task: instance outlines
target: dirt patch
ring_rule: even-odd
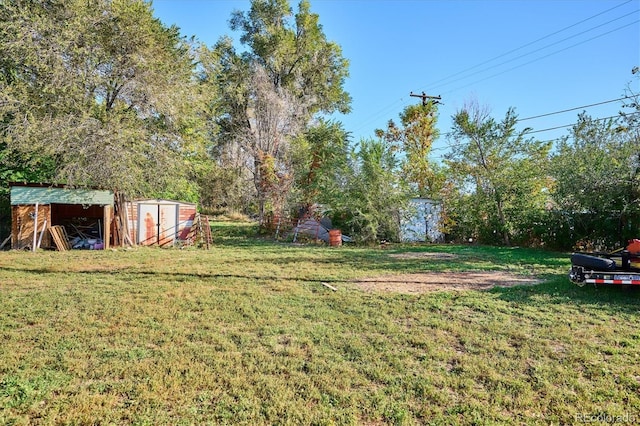
[[[418,294],[436,291],[467,290],[486,290],[496,287],[509,287],[523,285],[531,285],[540,284],[540,280],[533,277],[528,277],[505,272],[495,271],[479,272],[455,272],[407,274],[383,276],[358,280],[356,284],[365,291],[378,292],[390,292],[408,294]]]
[[[455,259],[459,256],[450,253],[428,252],[408,252],[404,253],[396,253],[388,255],[393,258],[400,259],[421,259],[444,260],[448,260]]]

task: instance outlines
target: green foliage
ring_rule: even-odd
[[[564,221],[562,225],[571,231],[566,241],[573,244],[580,240],[586,240],[603,249],[626,245],[628,239],[640,237],[640,158],[638,152],[638,138],[630,131],[617,131],[620,125],[611,120],[601,121],[594,120],[582,113],[578,118],[578,123],[573,127],[571,137],[562,140],[551,160],[551,173],[554,179],[553,197],[556,211],[563,213]]]
[[[251,9],[247,12],[235,12],[230,21],[232,30],[238,30],[242,33],[240,41],[250,49],[245,58],[251,62],[257,62],[265,67],[271,80],[276,87],[283,87],[291,91],[294,97],[308,100],[307,107],[310,116],[318,112],[330,113],[337,111],[345,113],[349,111],[350,97],[344,90],[344,81],[348,76],[348,61],[342,57],[340,46],[327,40],[319,23],[319,16],[311,12],[309,1],[303,0],[298,5],[298,10],[294,15],[288,0],[251,0]]]
[[[208,164],[200,168],[196,178],[200,189],[200,196],[199,203],[204,207],[210,209],[220,209],[234,211],[247,211],[251,201],[251,193],[242,185],[242,181],[237,169],[230,167],[223,167],[208,160]]]
[[[0,131],[8,148],[19,153],[36,167],[40,157],[53,160],[55,180],[70,184],[106,187],[137,195],[151,195],[177,183],[172,192],[182,192],[189,163],[182,161],[200,151],[199,123],[195,112],[199,109],[198,91],[192,79],[193,59],[190,46],[179,36],[178,28],[166,28],[153,16],[150,4],[140,0],[97,1],[87,2],[82,0],[41,2],[22,0],[10,0],[0,5],[0,56],[4,57],[1,84],[5,100],[0,107],[3,125]]]
[[[382,139],[362,139],[357,151],[352,152],[350,175],[346,178],[346,188],[343,204],[334,210],[334,221],[338,224],[344,224],[343,229],[359,241],[367,243],[376,242],[380,240],[398,241],[399,235],[400,211],[405,207],[409,197],[408,193],[399,175],[399,162],[396,156],[394,147]]]
[[[401,168],[404,180],[415,188],[415,196],[438,199],[444,183],[437,171],[437,166],[428,159],[433,143],[439,136],[439,132],[436,127],[437,119],[437,105],[431,102],[422,105],[413,105],[406,107],[400,115],[402,127],[398,127],[393,121],[389,121],[386,131],[376,130],[377,135],[394,144],[403,156]]]
[[[231,167],[237,170],[238,182],[244,182],[244,188],[252,193],[260,222],[264,221],[269,211],[280,214],[286,209],[285,201],[290,198],[294,180],[309,172],[305,168],[313,158],[303,160],[300,153],[309,152],[301,141],[312,120],[320,115],[337,111],[348,112],[350,99],[343,86],[348,73],[348,62],[343,58],[338,45],[326,39],[317,14],[311,13],[309,2],[299,2],[298,11],[294,14],[287,0],[252,0],[250,11],[234,13],[230,21],[231,29],[241,32],[240,40],[248,50],[238,55],[230,38],[222,38],[210,53],[206,54],[201,74],[201,81],[216,85],[218,93],[216,124],[220,130],[211,151],[214,160],[222,167]],[[248,187],[247,182],[253,182],[253,188]]]
[[[208,102],[203,114],[208,132],[207,161],[198,164],[196,178],[200,188],[201,203],[208,208],[220,208],[247,212],[255,197],[255,188],[246,163],[249,159],[243,155],[241,146],[237,139],[237,135],[242,132],[248,121],[247,112],[248,86],[250,81],[248,67],[236,53],[231,39],[224,37],[211,48],[200,46],[198,53],[199,66],[197,74],[201,89],[207,96]]]
[[[548,162],[550,145],[526,138],[526,131],[516,132],[517,115],[510,109],[500,123],[473,105],[456,113],[452,132],[456,141],[443,167],[428,161],[433,142],[438,137],[436,104],[408,106],[400,115],[400,125],[390,121],[387,129],[376,133],[380,141],[365,140],[353,149],[343,125],[323,118],[328,114],[349,111],[351,99],[344,89],[349,65],[338,44],[328,40],[308,0],[302,0],[294,11],[288,0],[252,0],[249,11],[233,13],[230,28],[238,32],[245,51],[237,52],[231,39],[223,36],[211,49],[181,37],[178,28],[167,27],[154,17],[151,2],[140,0],[0,0],[0,238],[8,233],[9,214],[8,183],[12,181],[43,181],[115,189],[133,196],[151,196],[199,202],[206,209],[227,209],[257,216],[290,210],[292,204],[322,204],[333,216],[335,224],[364,242],[398,238],[398,215],[409,194],[444,200],[444,229],[453,239],[474,238],[491,244],[543,244],[566,248],[583,239],[608,248],[640,236],[639,95],[630,89],[629,113],[622,112],[620,119],[601,123],[583,114]],[[403,412],[389,407],[389,419],[403,419]]]
[[[526,242],[534,217],[544,210],[548,197],[549,183],[545,168],[551,144],[524,138],[526,131],[518,132],[514,129],[518,117],[511,108],[502,122],[497,122],[475,105],[457,113],[454,117],[454,136],[457,143],[447,157],[446,162],[451,182],[447,195],[447,211],[456,222],[455,233],[458,237],[478,239],[482,242],[511,245],[513,239]]]
[[[344,205],[344,196],[345,176],[348,176],[349,135],[343,128],[341,123],[321,120],[314,124],[305,131],[303,136],[297,139],[294,146],[295,168],[297,172],[296,183],[299,194],[296,198],[304,205],[309,206],[316,203],[324,205],[327,209],[332,210],[333,206]]]

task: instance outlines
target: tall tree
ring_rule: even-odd
[[[303,105],[300,99],[296,98],[284,88],[271,86],[264,68],[256,63],[252,75],[249,105],[247,111],[248,127],[243,128],[236,136],[241,145],[252,157],[254,162],[253,175],[257,195],[259,219],[260,223],[264,221],[265,205],[268,201],[272,203],[272,210],[279,212],[283,211],[285,201],[294,179],[290,143],[299,133],[303,124],[300,118]]]
[[[520,217],[530,211],[538,211],[544,207],[546,196],[542,189],[549,185],[544,167],[551,144],[524,138],[527,130],[516,131],[517,116],[513,109],[509,109],[502,121],[498,122],[489,116],[487,111],[474,103],[457,112],[454,117],[453,135],[456,142],[446,160],[451,178],[457,187],[449,204],[455,206],[459,225],[467,228],[464,232],[469,236],[479,237],[487,242],[491,241],[491,235],[497,235],[503,244],[510,245],[512,240],[512,234],[519,229]]]
[[[244,149],[237,136],[245,132],[248,126],[249,92],[251,76],[250,65],[236,53],[232,40],[228,37],[223,37],[211,48],[201,45],[198,51],[198,77],[200,85],[208,95],[206,121],[209,132],[207,152],[208,150],[209,164],[206,171],[198,176],[202,190],[202,201],[207,207],[224,208],[239,211],[249,211],[254,197],[255,187],[252,173],[253,165],[250,154]]]
[[[350,97],[344,90],[344,81],[348,74],[348,62],[342,55],[340,47],[336,44],[327,40],[319,21],[319,15],[311,12],[309,1],[303,0],[298,4],[298,12],[294,15],[288,0],[252,0],[250,10],[246,12],[235,12],[231,19],[231,29],[242,31],[240,41],[250,49],[245,55],[246,60],[257,62],[263,66],[274,86],[287,88],[295,97],[305,99],[308,114],[339,111],[345,113],[350,110]]]
[[[117,189],[133,194],[156,194],[174,189],[189,192],[185,171],[189,169],[188,160],[199,153],[199,126],[195,113],[199,107],[198,87],[192,77],[193,59],[191,48],[175,27],[167,28],[154,17],[150,4],[141,0],[74,0],[64,1],[8,0],[0,3],[0,57],[4,57],[2,87],[3,101],[0,105],[0,117],[6,118],[1,132],[8,149],[51,159],[54,165],[54,179],[76,185],[92,185]]]
[[[221,96],[221,112],[218,123],[222,131],[216,141],[215,153],[235,157],[236,165],[249,168],[254,184],[259,216],[263,219],[265,206],[286,198],[288,185],[284,182],[291,178],[293,170],[285,170],[291,167],[292,141],[300,135],[314,116],[335,111],[348,112],[350,99],[343,86],[348,73],[348,62],[342,56],[339,46],[327,40],[319,23],[319,15],[311,13],[309,3],[302,0],[295,16],[287,0],[252,0],[249,12],[234,12],[230,27],[241,32],[240,40],[249,50],[239,55],[228,38],[221,39],[214,49],[214,55],[222,60],[202,78],[217,81]],[[264,132],[256,132],[258,123],[265,123],[266,115],[260,119],[259,114],[271,114],[270,110],[259,107],[262,98],[274,97],[279,99],[279,123],[288,125],[271,127],[272,133],[268,138]],[[274,166],[273,173],[268,172]]]
[[[432,101],[422,105],[413,105],[406,107],[400,115],[401,127],[397,126],[393,120],[389,121],[386,131],[376,130],[378,136],[397,146],[404,154],[402,165],[403,176],[409,184],[415,187],[416,196],[437,198],[444,182],[436,171],[437,167],[430,162],[429,157],[433,143],[438,138],[439,133],[436,127],[437,119],[437,106]]]

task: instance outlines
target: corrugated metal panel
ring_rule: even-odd
[[[129,226],[132,236],[138,244],[149,245],[157,244],[164,245],[161,241],[172,242],[176,239],[186,239],[191,229],[197,210],[195,203],[184,202],[164,199],[139,199],[127,203],[127,207]],[[162,216],[171,223],[165,223],[164,228],[165,229],[164,236],[162,236]],[[175,209],[175,215],[168,215],[170,209]],[[161,235],[159,239],[157,234],[159,228]]]
[[[440,204],[429,199],[421,198],[414,198],[409,201],[408,209],[402,212],[400,235],[402,241],[407,242],[441,242],[445,237],[439,229],[442,208]]]
[[[98,205],[114,205],[114,192],[103,190],[71,189],[61,188],[43,187],[13,186],[11,189],[11,205],[25,205],[38,203],[41,204],[75,204]]]
[[[131,201],[136,204],[178,204],[182,206],[191,206],[195,208],[196,204],[194,203],[180,201],[164,199],[139,199]]]

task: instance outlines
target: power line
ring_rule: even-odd
[[[628,96],[620,98],[591,104],[572,108],[543,114],[535,116],[518,119],[517,122],[529,120],[544,117],[563,113],[577,110],[591,107],[605,104],[619,101],[631,98],[631,96]]]
[[[475,69],[481,66],[494,61],[524,48],[556,35],[590,20],[607,13],[622,6],[631,2],[633,0],[629,0],[625,2],[582,20],[578,22],[568,26],[528,43],[492,58],[466,69],[432,83],[434,85],[450,79],[459,75]]]
[[[527,135],[565,128],[572,127],[577,123],[573,123],[571,124],[565,125],[532,131],[526,132],[526,136]],[[432,147],[431,152],[437,151],[441,151],[456,147],[465,145],[465,142],[458,142],[456,143],[450,143],[446,146],[433,148]],[[606,117],[593,119],[595,122],[608,120],[621,117],[618,115]],[[556,139],[545,140],[540,142],[555,142],[561,140],[561,138],[554,138]],[[640,112],[628,113],[627,115],[631,116],[640,114]],[[441,135],[442,136],[449,136],[453,134],[453,132],[448,132]],[[625,99],[630,97],[620,98]]]
[[[384,116],[390,111],[395,108],[398,104],[404,102],[404,98],[400,98],[389,105],[384,107],[377,112],[373,114],[368,116],[365,120],[361,121],[361,124],[356,127],[355,130],[356,131],[363,129],[366,125],[376,120],[380,117]]]
[[[547,131],[570,127],[575,125],[575,123],[571,124],[560,126],[553,127],[545,129],[530,131],[525,134],[530,134],[539,133]],[[593,119],[593,121],[601,121],[608,120],[620,117],[619,115],[614,115],[616,116],[605,117],[603,118]],[[640,114],[640,112],[634,112],[636,113],[632,113],[626,114],[629,116],[633,115]]]
[[[550,53],[532,60],[508,69],[473,82],[448,91],[443,93],[448,94],[456,91],[466,87],[471,86],[476,84],[490,79],[533,63],[570,49],[582,44],[586,43],[614,32],[625,28],[638,23],[640,20],[637,20],[630,23],[580,42],[574,44],[559,50]]]
[[[624,15],[604,23],[588,29],[555,42],[544,46],[537,49],[491,66],[477,71],[477,73],[482,73],[499,67],[508,64],[517,60],[531,55],[564,42],[571,39],[582,35],[631,15],[637,14],[637,10]],[[610,31],[595,37],[573,45],[568,47],[567,49],[577,46],[586,42],[626,27],[640,21],[635,21],[628,25],[623,26]],[[546,58],[551,55],[547,55],[526,63],[529,64],[538,60]],[[471,76],[464,77],[458,80],[463,80],[470,77]],[[564,51],[565,49],[551,54],[553,54]],[[454,83],[456,81],[445,84],[446,85]],[[512,68],[506,71],[510,71],[516,68]],[[492,78],[492,75],[488,78]],[[496,74],[495,76],[501,74]]]
[[[455,77],[468,72],[481,66],[520,50],[572,28],[596,18],[632,2],[634,0],[629,0],[624,2],[575,23],[516,48],[471,67],[442,79],[436,81],[435,84],[449,80]],[[487,80],[522,67],[585,43],[632,25],[640,21],[635,21],[631,23],[567,47],[493,75],[446,92],[450,93],[480,82]],[[483,72],[514,60],[531,54],[560,43],[576,36],[580,35],[637,12],[637,9],[635,11],[612,20],[557,42],[520,56],[519,57],[481,71]],[[356,130],[362,129],[367,124],[375,120],[380,117],[405,100],[401,97],[387,107],[383,108],[377,113],[368,117],[358,126]],[[442,85],[452,84],[454,81],[444,84]]]
[[[530,117],[528,117],[516,120],[516,123],[522,121],[543,117],[549,116],[572,111],[591,107],[605,104],[620,101],[626,99],[632,98],[632,96],[627,96],[621,98],[605,101],[595,103],[572,108],[559,111],[552,112]],[[526,134],[542,132],[550,130],[554,130],[559,128],[563,128],[572,126],[574,124],[569,124],[571,125],[566,125],[557,127],[529,132]],[[452,146],[456,146],[460,144],[456,144],[445,147],[434,148],[431,150],[443,150],[448,148]],[[440,136],[447,137],[453,134],[453,132],[447,132],[440,135]],[[613,115],[612,117],[604,118],[605,119],[618,117]],[[604,119],[594,119],[596,121]]]

